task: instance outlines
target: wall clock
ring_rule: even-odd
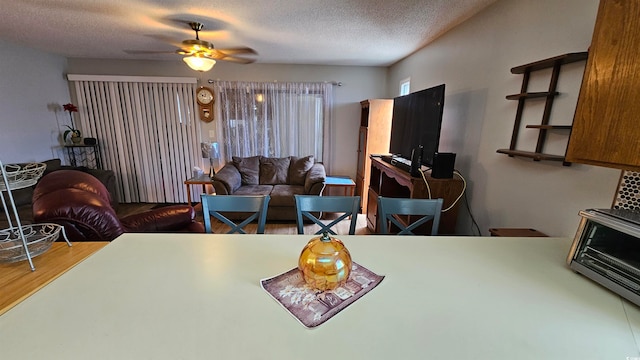
[[[197,89],[197,101],[199,109],[199,115],[201,120],[205,122],[211,122],[213,119],[213,105],[215,101],[214,97],[214,93],[212,89],[207,87],[202,86]]]

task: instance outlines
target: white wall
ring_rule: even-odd
[[[5,163],[42,161],[53,158],[62,158],[61,142],[60,135],[64,125],[69,123],[68,113],[61,111],[61,105],[70,102],[68,87],[63,75],[67,63],[64,57],[50,54],[0,41],[0,159]]]
[[[335,87],[335,110],[332,128],[333,155],[331,161],[331,174],[336,175],[347,175],[355,178],[356,169],[358,128],[360,119],[360,100],[382,97],[386,90],[386,79],[387,69],[380,67],[289,65],[257,64],[242,65],[220,62],[209,72],[201,73],[191,70],[179,58],[175,61],[141,61],[97,59],[69,59],[69,73],[78,74],[159,76],[185,76],[199,78],[199,85],[207,85],[207,80],[266,81],[278,81],[282,82],[293,81],[339,81],[344,85]],[[203,138],[207,140],[209,130],[214,128],[215,124],[202,124]]]
[[[611,206],[620,172],[616,170],[577,164],[567,167],[555,162],[535,162],[530,159],[511,157],[495,152],[500,148],[508,148],[516,112],[517,101],[506,100],[504,96],[520,92],[522,76],[509,73],[512,67],[570,52],[586,51],[590,45],[598,4],[598,0],[501,0],[446,34],[415,54],[391,67],[389,74],[387,96],[397,96],[399,81],[411,77],[411,91],[446,83],[446,93],[440,152],[457,152],[456,166],[469,181],[468,195],[473,213],[484,235],[490,227],[519,227],[534,228],[553,236],[574,236],[579,220],[577,213],[580,209]],[[561,71],[558,89],[561,93],[554,104],[551,124],[569,124],[572,118],[585,62],[566,66]],[[525,104],[525,123],[540,124],[543,102]],[[521,130],[518,148],[531,151],[535,149],[536,130]],[[545,91],[549,83],[549,72],[534,73],[530,90]],[[567,136],[554,132],[548,152],[563,153]],[[471,233],[471,223],[466,211],[462,211],[458,223],[458,233]]]

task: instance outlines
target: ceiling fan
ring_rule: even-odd
[[[199,32],[203,29],[204,25],[198,22],[188,22],[189,26],[195,31],[195,39],[185,40],[180,43],[179,48],[174,53],[185,56],[183,59],[188,66],[193,69],[199,71],[209,71],[215,65],[216,61],[226,61],[244,64],[254,63],[256,59],[242,57],[242,55],[257,55],[256,51],[248,47],[241,47],[221,49],[216,49],[213,44],[207,41],[199,39]],[[126,51],[129,53],[166,53],[168,52],[150,51]]]

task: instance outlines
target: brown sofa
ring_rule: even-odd
[[[68,238],[72,241],[111,241],[125,232],[204,232],[204,226],[195,220],[195,210],[189,205],[174,205],[151,210],[119,218],[110,203],[110,195],[105,186],[95,177],[83,172],[74,170],[59,170],[43,176],[35,188],[33,194],[33,217],[35,222],[42,223],[54,223],[64,226]]]
[[[296,220],[294,195],[298,194],[315,195],[321,195],[325,185],[326,172],[324,166],[320,163],[315,163],[313,156],[299,157],[272,158],[260,156],[252,157],[233,157],[232,162],[225,165],[212,179],[216,194],[223,195],[270,195],[271,199],[268,206],[267,220]]]

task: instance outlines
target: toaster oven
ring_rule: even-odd
[[[566,261],[570,268],[640,306],[640,212],[622,209],[590,209],[579,212],[581,220]]]

